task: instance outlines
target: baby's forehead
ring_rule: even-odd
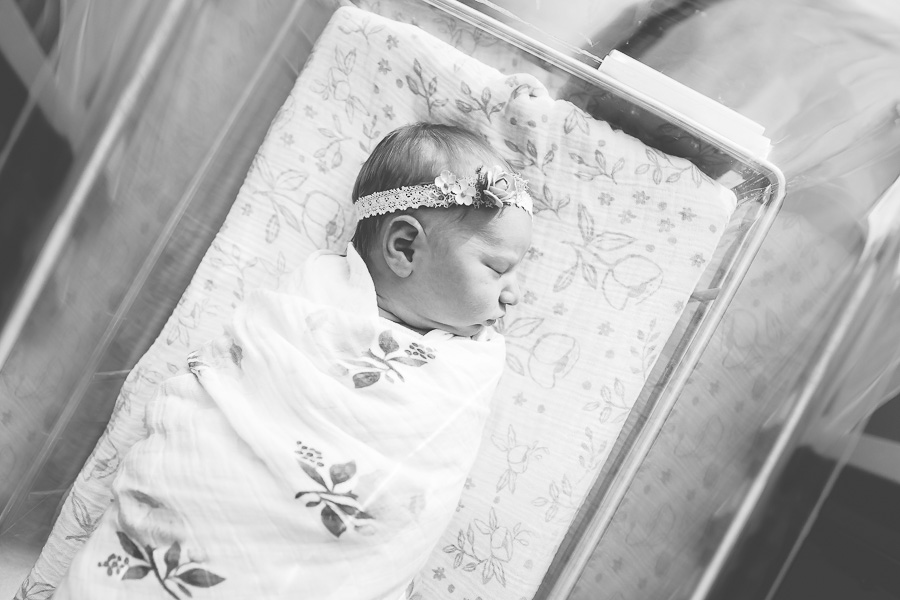
[[[499,254],[508,254],[515,256],[524,252],[531,243],[531,219],[525,212],[517,208],[509,207],[500,211],[488,210],[470,209],[466,217],[460,220],[457,226],[461,228],[462,234],[484,251]]]

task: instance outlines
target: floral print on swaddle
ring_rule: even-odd
[[[205,552],[195,546],[187,545],[187,530],[182,516],[148,494],[132,491],[120,497],[119,524],[121,528],[115,531],[120,547],[112,551],[105,561],[98,562],[97,566],[106,571],[106,575],[123,581],[143,579],[148,576],[156,581],[170,597],[182,599],[192,597],[191,588],[210,588],[224,582],[225,578],[203,567]]]

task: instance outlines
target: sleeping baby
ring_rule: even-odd
[[[113,485],[113,502],[73,562],[54,598],[223,598],[398,599],[424,563],[451,519],[480,441],[489,406],[505,362],[504,341],[491,327],[519,299],[517,268],[530,245],[532,204],[525,183],[479,135],[456,127],[420,123],[397,129],[380,142],[362,168],[352,192],[360,223],[345,256],[325,251],[315,252],[284,290],[253,292],[233,316],[225,334],[188,356],[189,373],[164,381],[145,415],[148,434],[126,454]]]

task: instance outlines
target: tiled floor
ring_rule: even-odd
[[[887,480],[854,468],[845,468],[824,505],[817,520],[773,600],[887,600],[900,598],[900,513],[895,508],[900,505],[900,486]]]
[[[773,600],[896,600],[899,596],[865,579],[850,571],[839,561],[835,561],[831,553],[815,544],[807,544],[797,557],[788,575],[783,582]]]

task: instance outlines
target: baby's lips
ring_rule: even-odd
[[[501,315],[500,316],[489,319],[484,323],[489,326],[493,326],[499,322],[504,316],[505,318],[505,313]]]

